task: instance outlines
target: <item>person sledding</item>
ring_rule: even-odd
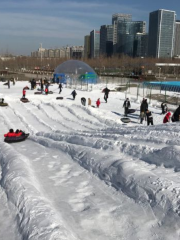
[[[17,129],[14,133],[14,130],[12,129],[10,129],[8,133],[4,134],[5,140],[4,138],[4,142],[9,143],[14,143],[24,141],[29,135],[29,133],[27,134],[21,130]]]
[[[75,90],[73,90],[71,94],[73,97],[73,99],[74,101],[77,94]]]
[[[4,134],[4,137],[16,137],[16,134],[13,129],[10,129],[8,133]]]
[[[171,112],[167,112],[167,113],[164,118],[163,120],[163,124],[164,123],[170,122]]]
[[[8,133],[4,134],[4,137],[18,137],[26,135],[25,134],[25,132],[22,132],[24,131],[18,129],[14,132],[13,128],[12,130],[11,128]]]

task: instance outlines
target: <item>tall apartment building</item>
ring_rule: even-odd
[[[116,53],[117,49],[117,30],[118,22],[131,22],[132,20],[132,16],[133,15],[129,14],[115,13],[117,14],[113,14],[112,17],[113,33],[113,52]]]
[[[90,33],[90,57],[93,58],[97,58],[99,57],[100,45],[100,30],[92,30]]]
[[[38,51],[31,52],[31,56],[33,57],[42,58],[65,58],[69,59],[70,57],[70,55],[71,47],[61,47],[63,48],[55,49],[51,49],[39,48]]]
[[[112,56],[113,52],[113,25],[102,25],[100,29],[100,55],[103,55],[108,57]]]
[[[148,55],[149,57],[162,58],[171,58],[173,55],[174,45],[175,25],[175,18],[176,16],[175,11],[160,9],[158,10],[150,13],[149,18],[149,27],[148,48]]]
[[[177,20],[175,24],[175,41],[174,52],[174,56],[180,56],[180,20]]]
[[[84,57],[86,58],[90,58],[90,35],[86,35],[84,38]]]

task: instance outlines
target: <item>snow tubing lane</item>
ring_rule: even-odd
[[[8,106],[8,103],[0,103],[0,107],[3,107]]]
[[[130,118],[121,118],[121,120],[123,123],[127,123],[131,122]]]
[[[12,143],[21,142],[25,140],[29,135],[30,134],[26,134],[18,137],[5,137],[4,142],[8,143]]]
[[[30,101],[26,98],[21,98],[20,100],[24,103],[26,103]]]
[[[62,100],[64,98],[62,97],[56,97],[57,100]]]
[[[133,109],[128,109],[128,113],[131,114],[129,113],[133,113],[137,110]]]

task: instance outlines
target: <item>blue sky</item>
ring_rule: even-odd
[[[118,0],[103,0],[99,1],[93,0],[90,1],[82,0],[5,0],[0,0],[0,54],[3,54],[7,52],[14,54],[19,54],[28,55],[39,48],[41,43],[44,48],[56,48],[68,45],[70,46],[75,45],[84,45],[84,36],[89,34],[92,29],[99,29],[101,25],[107,24],[111,24],[112,13],[125,13],[132,14],[132,18],[134,21],[139,20],[146,21],[148,26],[149,17],[149,13],[158,9],[166,9],[176,11],[177,19],[180,19],[180,0],[157,0],[159,1],[151,0],[128,0],[124,1]]]

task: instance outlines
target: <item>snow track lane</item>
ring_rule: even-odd
[[[60,125],[58,129],[64,129],[73,130],[75,129],[80,131],[90,129],[88,130],[92,129],[92,125],[91,127],[88,127],[88,125],[81,121],[77,121],[78,119],[72,114],[67,110],[67,108],[60,107],[55,104],[42,104],[37,106],[44,111],[47,116],[58,123]],[[48,114],[48,112],[51,112],[51,115]],[[67,127],[67,126],[71,125],[71,127]],[[63,125],[63,128],[62,127]]]
[[[178,208],[179,201],[178,200],[179,195],[177,195],[176,200],[176,206],[174,209],[171,205],[171,210],[166,208],[163,201],[159,201],[158,199],[163,199],[163,195],[168,200],[166,201],[171,202],[174,195],[174,190],[171,189],[172,180],[174,185],[178,187],[179,183],[177,176],[172,178],[173,171],[171,169],[167,170],[161,167],[161,171],[164,171],[165,177],[157,184],[159,179],[158,174],[159,170],[155,168],[155,165],[148,164],[142,161],[137,158],[129,156],[124,153],[119,153],[119,151],[112,151],[111,155],[102,152],[99,147],[94,149],[89,146],[87,147],[83,144],[78,146],[73,143],[73,145],[67,143],[69,140],[67,136],[67,141],[59,142],[55,142],[55,143],[51,140],[40,138],[35,140],[45,146],[56,148],[68,153],[72,158],[72,159],[76,161],[83,167],[89,171],[92,172],[107,183],[113,185],[117,190],[121,189],[125,194],[134,199],[139,199],[140,202],[145,203],[145,201],[147,206],[149,205],[152,211],[159,209],[162,213],[172,211],[170,215],[173,215],[173,211],[176,212]],[[53,139],[54,134],[44,134],[52,139]],[[165,218],[160,214],[161,221],[166,221],[166,216]],[[129,143],[129,147],[128,151],[131,152],[133,148]],[[160,182],[164,182],[168,183],[163,186]],[[154,205],[156,201],[160,203],[158,205]],[[129,171],[134,173],[129,176]],[[103,159],[103,161],[97,161],[97,159]],[[78,142],[80,144],[84,141],[82,140]],[[139,169],[141,169],[141,173],[139,173]],[[74,142],[73,141],[73,137],[70,141]],[[126,161],[122,160],[126,158]],[[148,178],[146,177],[148,172]],[[140,182],[139,179],[143,179]],[[100,148],[103,149],[103,146]]]
[[[71,224],[67,231],[73,236],[78,230],[77,239],[82,235],[87,236],[87,240],[94,239],[99,240],[132,239],[132,232],[133,239],[143,239],[142,235],[145,227],[147,232],[153,237],[149,240],[170,239],[178,239],[179,219],[180,214],[179,203],[180,194],[179,187],[180,182],[178,174],[180,170],[180,141],[178,140],[180,129],[178,124],[173,127],[172,132],[168,131],[168,125],[148,127],[125,127],[118,123],[104,119],[103,115],[96,115],[97,109],[90,109],[75,105],[70,106],[34,101],[27,104],[15,101],[10,103],[10,107],[4,110],[1,117],[4,127],[24,128],[32,134],[29,140],[19,144],[19,158],[24,160],[27,152],[30,157],[26,160],[33,170],[33,176],[39,184],[39,194],[48,204],[43,207],[62,215],[62,219],[67,219]],[[176,220],[173,236],[169,234],[168,228],[173,228],[169,224],[170,219]],[[140,219],[136,219],[139,214],[143,215],[142,219],[146,219],[146,226],[141,223]],[[164,140],[161,134],[166,134],[175,140]],[[5,161],[5,152],[1,152],[1,164]],[[63,191],[63,189],[73,188],[74,185],[74,192]],[[118,229],[118,222],[123,223],[123,229]],[[31,141],[32,149],[28,149],[28,141]],[[159,179],[159,172],[164,172],[164,176]],[[134,215],[127,210],[132,208],[133,204]],[[162,152],[162,158],[159,158],[158,150]],[[174,160],[173,164],[168,162],[168,158]],[[15,143],[10,146],[15,152]],[[29,213],[25,212],[25,223]],[[111,236],[109,229],[114,229]],[[73,133],[74,128],[79,132]],[[52,116],[47,112],[53,112]],[[51,196],[55,197],[51,202]],[[135,199],[138,204],[133,203]],[[106,224],[103,218],[107,219]]]
[[[19,154],[26,155],[28,150],[29,161],[31,162],[35,177],[39,183],[41,194],[47,201],[53,203],[53,207],[57,214],[61,212],[63,219],[69,223],[71,231],[76,233],[80,240],[82,235],[84,240],[89,240],[93,239],[100,240],[134,239],[135,240],[142,239],[144,228],[152,236],[152,240],[157,239],[156,234],[159,235],[159,231],[158,220],[149,206],[144,204],[140,205],[136,204],[133,200],[129,198],[120,191],[116,192],[113,188],[109,187],[76,163],[76,161],[72,161],[72,152],[68,151],[63,151],[59,148],[57,149],[52,141],[44,139],[39,139],[38,142],[31,143],[33,151],[29,152],[28,149],[28,139],[25,143],[20,143]],[[142,223],[140,219],[137,218],[137,214],[143,216],[143,219],[146,219],[147,224]],[[162,239],[166,239],[166,237],[161,235]],[[121,228],[119,228],[119,222],[121,222]],[[63,191],[65,187],[67,191]],[[71,192],[68,191],[69,188]]]

